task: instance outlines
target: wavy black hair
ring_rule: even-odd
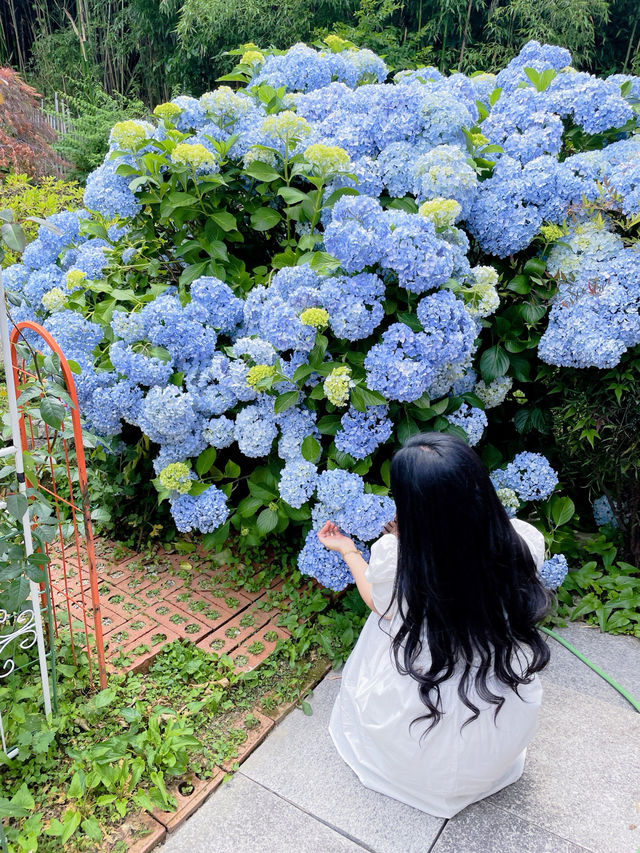
[[[535,673],[547,666],[549,649],[537,627],[549,608],[551,597],[540,581],[529,547],[516,532],[479,457],[463,440],[451,435],[434,432],[412,436],[394,456],[391,466],[391,489],[397,507],[398,563],[394,591],[401,623],[393,637],[392,647],[398,671],[415,679],[427,713],[415,719],[430,721],[425,734],[442,719],[440,684],[460,673],[458,696],[471,713],[464,726],[478,718],[480,711],[469,695],[472,685],[478,698],[495,706],[495,718],[505,702],[504,696],[493,692],[488,683],[491,676],[517,693],[519,686],[530,683]],[[430,654],[430,667],[423,672],[418,659],[426,641]]]

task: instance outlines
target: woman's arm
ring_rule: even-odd
[[[338,552],[343,558],[353,577],[363,601],[372,611],[377,612],[374,606],[371,595],[371,583],[364,577],[368,565],[351,539],[340,533],[336,525],[328,521],[317,534],[320,542],[328,549]]]

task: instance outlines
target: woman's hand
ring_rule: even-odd
[[[336,551],[342,555],[349,550],[356,550],[353,540],[341,533],[333,522],[327,522],[317,534],[319,540],[328,550]]]

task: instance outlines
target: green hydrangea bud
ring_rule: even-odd
[[[82,287],[86,279],[86,273],[77,269],[72,269],[67,272],[65,279],[68,290],[74,290]]]
[[[456,200],[437,197],[423,203],[419,209],[419,214],[432,222],[436,228],[444,228],[451,227],[459,217],[462,211],[461,205]]]
[[[169,121],[173,122],[183,111],[178,105],[170,102],[166,102],[156,106],[153,111],[154,115],[163,120]]]
[[[246,381],[249,386],[253,387],[259,383],[263,379],[267,377],[275,375],[275,366],[271,366],[263,364],[259,365],[256,365],[250,368],[247,374]]]
[[[345,365],[334,369],[325,380],[323,386],[326,398],[334,405],[340,407],[344,406],[348,403],[350,390],[354,383],[351,377],[351,369]]]
[[[316,174],[323,176],[330,174],[347,171],[350,166],[350,160],[349,156],[345,150],[336,146],[329,146],[317,143],[307,147],[304,153],[304,157]]]
[[[302,324],[314,327],[320,329],[324,328],[328,325],[329,315],[325,309],[319,308],[307,308],[300,315],[300,320]]]
[[[210,169],[217,166],[214,155],[203,145],[199,143],[191,144],[181,143],[176,146],[171,155],[171,160],[177,164],[190,166],[194,169]]]
[[[42,296],[42,304],[47,311],[51,313],[62,310],[65,305],[67,297],[63,290],[57,287],[54,287]]]
[[[118,148],[130,150],[146,139],[146,133],[144,127],[134,120],[127,120],[115,124],[112,129],[111,134],[111,140]]]
[[[190,491],[192,482],[190,468],[188,464],[183,462],[172,463],[165,467],[160,473],[158,478],[162,486],[169,491],[176,491],[182,494],[186,494]]]

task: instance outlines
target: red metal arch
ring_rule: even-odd
[[[12,367],[17,391],[28,382],[38,379],[31,366],[21,359],[19,364],[16,346],[23,332],[28,330],[37,334],[58,357],[67,392],[72,402],[71,416],[72,434],[65,434],[65,424],[52,436],[52,428],[43,422],[51,480],[48,485],[40,482],[29,484],[47,495],[53,501],[58,525],[58,538],[56,543],[47,545],[47,553],[50,558],[47,568],[50,588],[54,631],[57,636],[66,618],[70,637],[72,653],[75,661],[78,649],[84,649],[87,655],[90,679],[93,685],[95,668],[102,690],[106,687],[106,669],[96,561],[91,520],[91,514],[82,431],[76,390],[72,372],[62,350],[48,331],[36,322],[23,321],[15,324],[10,337]],[[53,462],[54,444],[59,436],[61,440],[65,463],[68,498],[59,493]],[[23,450],[34,450],[38,437],[31,415],[20,408],[20,428]],[[70,515],[73,531],[72,542],[66,541],[63,532],[63,514]],[[71,472],[69,441],[73,442],[76,458],[78,482],[74,483]],[[83,531],[79,529],[78,518],[82,518]]]

